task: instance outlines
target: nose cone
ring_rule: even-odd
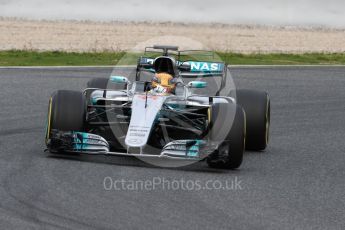
[[[162,106],[167,97],[160,95],[142,94],[134,95],[132,105],[132,113],[128,131],[126,136],[125,143],[128,147],[143,147],[146,145],[150,135],[150,133],[157,115],[161,109]]]

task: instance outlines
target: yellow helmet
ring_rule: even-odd
[[[175,89],[176,84],[174,80],[173,76],[167,73],[157,73],[159,74],[155,74],[154,78],[152,80],[152,88],[155,88],[159,86],[164,88],[166,89],[165,92],[170,93]]]

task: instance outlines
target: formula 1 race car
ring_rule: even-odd
[[[242,162],[245,149],[257,151],[263,151],[267,146],[269,137],[270,115],[270,101],[268,93],[255,90],[232,90],[228,96],[219,96],[221,91],[225,88],[228,69],[224,62],[218,62],[194,60],[182,60],[182,56],[189,51],[179,51],[177,46],[155,46],[145,48],[145,54],[139,58],[135,74],[135,80],[130,81],[128,77],[115,75],[108,78],[96,78],[89,81],[84,92],[64,90],[59,90],[53,93],[49,101],[46,137],[47,150],[52,153],[102,154],[109,155],[147,157],[166,159],[200,161],[205,159],[210,167],[230,169],[238,168]],[[194,77],[205,79],[221,78],[221,86],[214,96],[195,94],[196,90],[207,89],[208,83],[204,81],[185,81]],[[151,75],[151,81],[142,81],[143,75]],[[160,51],[160,55],[152,57],[151,50]]]

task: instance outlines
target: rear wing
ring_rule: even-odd
[[[179,75],[183,78],[208,78],[217,77],[221,78],[221,82],[220,87],[216,94],[217,97],[226,86],[227,66],[224,62],[213,62],[191,61],[176,61],[176,66],[188,66],[188,68],[178,68],[180,71]],[[140,80],[140,69],[148,72],[155,73],[153,65],[155,59],[150,57],[140,57],[138,61],[136,78],[136,82]]]
[[[221,82],[220,87],[216,93],[215,96],[219,96],[221,91],[225,88],[226,84],[227,69],[227,65],[225,63],[221,62],[208,62],[190,61],[186,61],[181,63],[182,65],[186,64],[190,65],[190,70],[188,71],[181,71],[179,75],[183,78],[208,78],[217,77],[221,78]]]
[[[152,47],[146,47],[145,50],[144,56],[140,57],[138,61],[137,70],[137,75],[136,80],[140,79],[140,70],[149,71],[147,72],[155,73],[155,70],[153,69],[153,65],[155,58],[160,55],[166,56],[170,56],[176,60],[176,65],[180,72],[179,73],[182,78],[217,77],[221,77],[221,87],[219,90],[219,92],[224,88],[226,83],[227,69],[227,65],[223,62],[220,59],[215,53],[214,51],[200,50],[187,50],[179,51],[177,46],[158,46],[156,45]],[[187,68],[180,68],[185,67]]]
[[[209,61],[205,62],[201,61],[196,61],[189,60],[185,61],[176,61],[176,66],[178,67],[183,65],[184,66],[188,66],[191,68],[180,68],[182,77],[205,76],[219,76],[223,74],[226,68],[226,67],[225,63],[221,62],[215,62]],[[153,65],[155,59],[150,57],[140,57],[138,61],[138,68],[154,72],[152,65]]]
[[[219,76],[223,76],[225,69],[225,64],[221,62],[209,62],[189,61],[185,61],[178,64],[185,65],[189,65],[191,70],[187,71],[181,71],[180,75],[185,78],[192,77],[190,78],[197,77],[206,77]]]
[[[173,58],[176,62],[176,66],[179,67],[183,65],[189,65],[191,70],[185,71],[189,68],[182,70],[182,74],[186,77],[196,75],[201,75],[210,76],[219,75],[224,73],[225,63],[221,62],[217,56],[214,51],[204,50],[178,50],[178,46],[155,45],[151,47],[145,47],[144,56],[140,57],[138,61],[138,68],[146,70],[151,70],[153,64],[156,57],[161,56],[168,56]]]

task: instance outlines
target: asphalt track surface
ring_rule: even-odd
[[[238,88],[257,88],[270,92],[272,102],[271,141],[266,152],[247,152],[240,170],[230,171],[211,170],[203,163],[177,169],[172,169],[152,167],[137,160],[114,157],[53,157],[43,152],[44,148],[44,134],[48,97],[56,89],[82,89],[91,77],[108,77],[113,69],[107,68],[43,69],[0,69],[0,229],[273,229],[345,229],[345,141],[345,67],[285,67],[267,68],[235,68],[231,70]],[[209,180],[218,180],[222,183],[239,181],[239,185],[232,188],[215,190],[204,190],[168,189],[161,186],[154,189],[125,190],[105,189],[103,184],[105,177],[110,177],[114,180],[141,181],[151,181],[157,177],[170,181],[177,180],[198,180],[203,183]]]

